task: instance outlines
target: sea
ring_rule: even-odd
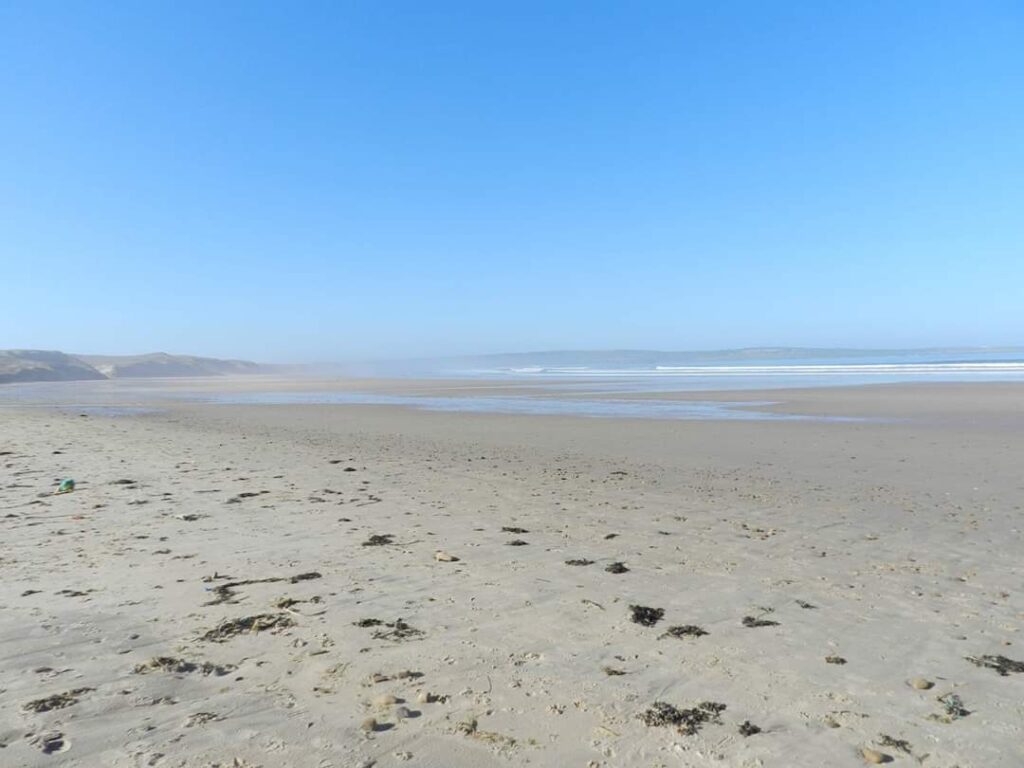
[[[926,353],[816,358],[799,358],[709,362],[690,365],[610,366],[537,366],[472,368],[450,371],[454,375],[477,379],[515,380],[563,382],[574,388],[584,381],[593,388],[611,392],[656,392],[748,390],[936,382],[1024,381],[1024,354],[1004,352],[973,352],[958,355],[954,358],[940,358]]]
[[[430,411],[543,416],[682,420],[859,421],[856,417],[796,415],[772,410],[771,390],[778,389],[913,383],[1024,382],[1024,354],[975,352],[946,359],[929,354],[858,357],[710,361],[692,365],[596,366],[540,366],[440,368],[409,374],[409,388],[389,386],[386,392],[367,379],[367,387],[332,387],[330,381],[318,377],[316,387],[301,378],[245,377],[244,386],[231,387],[231,380],[131,379],[104,381],[10,384],[0,386],[0,407],[55,407],[91,415],[127,416],[151,413],[178,401],[218,405],[275,405],[396,406]],[[732,392],[736,397],[705,399],[699,393]],[[667,395],[654,399],[641,396],[657,393]]]

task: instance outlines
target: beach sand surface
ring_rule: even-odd
[[[1024,540],[1024,385],[956,384],[708,394],[702,398],[770,400],[781,413],[865,417],[866,421],[668,421],[430,412],[390,406],[253,406],[162,403],[153,413],[114,415],[98,410],[2,407],[0,415],[0,766],[333,767],[410,765],[443,768],[499,766],[862,766],[871,760],[939,768],[1007,768],[1024,765]],[[64,478],[76,479],[73,493],[52,493]]]

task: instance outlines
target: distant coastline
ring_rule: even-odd
[[[265,367],[253,362],[160,353],[128,356],[74,355],[57,351],[35,350],[0,350],[0,383],[22,383],[56,381],[82,381],[127,378],[192,377],[252,374],[266,372]]]
[[[632,372],[644,373],[711,366],[720,366],[732,369],[763,366],[774,370],[781,366],[850,365],[944,365],[1024,362],[1024,347],[1001,346],[997,347],[948,347],[885,349],[767,347],[718,350],[668,351],[650,350],[557,350],[368,361],[345,363],[325,363],[291,367],[289,372],[299,374],[371,377],[436,375],[465,376],[522,374],[528,376],[562,374],[574,377],[590,373],[596,375],[615,373],[622,375]]]
[[[280,365],[237,360],[162,353],[122,356],[79,354],[38,350],[0,350],[0,383],[18,383],[138,378],[199,377],[271,374],[302,377],[317,376],[362,378],[436,376],[504,378],[509,376],[582,378],[743,376],[800,377],[815,375],[877,377],[911,374],[917,376],[1016,374],[1024,367],[1024,346],[948,347],[886,349],[767,347],[715,350],[669,351],[647,350],[558,350],[349,362]]]

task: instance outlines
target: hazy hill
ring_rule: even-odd
[[[73,355],[55,351],[27,350],[0,350],[0,383],[54,381],[91,380],[113,378],[172,377],[194,377],[264,373],[265,367],[251,362],[158,353],[134,356]]]
[[[109,378],[181,377],[204,376],[237,375],[259,373],[264,369],[259,364],[237,360],[228,360],[161,353],[153,353],[144,355],[130,356],[81,355],[77,357],[89,364]]]
[[[26,350],[0,350],[0,383],[44,381],[91,380],[107,378],[104,374],[82,360],[58,351]]]

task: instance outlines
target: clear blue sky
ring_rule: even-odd
[[[757,345],[890,346],[1024,343],[1024,6],[1019,1],[531,2],[54,2],[0,2],[0,346],[119,353],[159,350],[289,361],[542,349],[625,347],[692,349]]]

